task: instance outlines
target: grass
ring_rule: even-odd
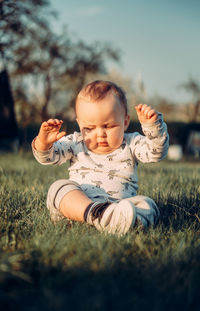
[[[63,165],[59,167],[42,166],[35,161],[31,153],[23,153],[16,155],[8,154],[0,156],[0,174],[1,178],[0,189],[0,305],[2,310],[42,310],[46,311],[59,310],[150,310],[200,310],[199,296],[200,278],[200,163],[183,162],[175,163],[164,161],[157,164],[139,165],[139,194],[144,194],[154,199],[159,205],[161,212],[161,219],[158,227],[144,231],[132,230],[124,237],[107,236],[97,231],[92,227],[67,220],[63,220],[55,226],[51,222],[45,204],[47,190],[51,183],[58,179],[67,177],[67,167]]]

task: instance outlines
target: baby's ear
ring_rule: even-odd
[[[130,122],[130,116],[128,115],[125,116],[124,125],[126,131],[128,127]]]

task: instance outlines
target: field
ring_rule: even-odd
[[[51,223],[48,212],[45,207],[46,192],[51,183],[57,179],[67,177],[67,167],[63,165],[59,167],[42,166],[36,162],[31,153],[21,153],[17,155],[7,154],[0,156],[0,174],[1,178],[0,189],[0,302],[1,310],[34,310],[52,311],[73,310],[165,310],[200,310],[200,299],[199,295],[200,277],[200,162],[187,162],[173,163],[166,161],[157,164],[143,165],[139,166],[139,194],[144,194],[153,198],[159,206],[161,211],[161,219],[158,226],[145,231],[134,229],[125,236],[121,237],[104,235],[86,224],[81,224],[64,220],[55,226]]]

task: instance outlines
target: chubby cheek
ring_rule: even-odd
[[[115,149],[119,147],[120,147],[121,143],[122,145],[123,139],[124,138],[118,137],[114,138],[113,138],[108,141],[108,143],[111,148],[115,148]]]
[[[108,135],[108,144],[111,146],[109,147],[113,147],[117,148],[122,144],[123,140],[124,133],[121,129],[117,129],[119,130],[114,131]]]
[[[88,131],[82,131],[82,135],[85,143],[88,149],[93,149],[95,147],[96,143],[94,135],[91,135],[93,134],[86,132]]]

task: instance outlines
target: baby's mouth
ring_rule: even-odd
[[[106,142],[98,142],[98,145],[101,146],[108,146],[108,143]]]

